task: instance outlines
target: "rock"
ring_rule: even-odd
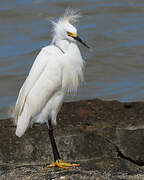
[[[53,161],[53,157],[50,143],[48,135],[48,130],[46,125],[42,125],[36,124],[26,132],[24,136],[20,138],[15,136],[15,128],[13,125],[11,120],[0,120],[0,180],[23,179],[31,179],[29,180],[38,179],[62,179],[66,180],[81,179],[140,179],[144,179],[143,171],[144,169],[144,157],[143,153],[144,145],[144,123],[143,119],[144,115],[144,103],[140,102],[136,103],[121,103],[117,101],[102,101],[98,99],[93,100],[74,102],[64,104],[58,116],[58,124],[54,131],[58,148],[61,156],[64,161],[81,163],[81,166],[76,168],[71,168],[68,170],[64,170],[55,168],[49,169],[45,168],[45,165]]]

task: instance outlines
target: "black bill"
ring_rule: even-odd
[[[85,47],[90,48],[86,43],[84,43],[82,39],[78,36],[76,37],[72,37],[84,45]]]

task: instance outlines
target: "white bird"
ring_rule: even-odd
[[[52,43],[48,46],[44,47],[37,56],[28,76],[20,90],[14,111],[14,118],[16,126],[16,134],[19,138],[23,135],[30,125],[31,125],[35,122],[42,123],[47,123],[49,129],[49,133],[53,150],[55,163],[53,163],[47,167],[56,166],[66,168],[66,166],[78,166],[78,164],[63,163],[60,158],[56,145],[52,131],[52,125],[56,125],[56,118],[61,106],[63,102],[64,96],[67,91],[76,91],[80,82],[83,80],[83,70],[84,60],[83,60],[79,49],[76,42],[77,41],[81,42],[84,46],[88,47],[78,36],[77,30],[74,26],[74,22],[79,18],[79,14],[72,10],[66,10],[64,16],[59,18],[57,22],[53,22],[53,38]]]

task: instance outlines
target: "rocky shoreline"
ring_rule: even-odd
[[[76,168],[71,168],[68,170],[64,170],[56,168],[49,169],[45,168],[45,165],[53,161],[52,152],[48,135],[47,126],[36,124],[26,132],[22,138],[15,137],[15,128],[10,119],[0,121],[0,180],[9,180],[13,179],[18,180],[24,179],[25,180],[46,180],[53,179],[71,180],[78,179],[82,180],[93,179],[106,179],[110,180],[123,179],[134,179],[139,180],[144,179],[144,152],[143,154],[144,146],[144,102],[121,103],[117,101],[104,101],[98,99],[82,101],[68,103],[64,103],[58,117],[58,124],[55,129],[54,133],[61,156],[64,161],[81,163],[81,166]]]

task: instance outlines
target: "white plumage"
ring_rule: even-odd
[[[54,34],[52,42],[49,46],[42,48],[42,49],[36,58],[28,76],[20,90],[18,98],[15,106],[14,115],[15,123],[17,126],[16,131],[16,135],[20,137],[24,134],[28,127],[35,122],[43,123],[48,121],[48,117],[52,119],[52,124],[56,124],[56,120],[57,114],[62,104],[64,96],[67,91],[76,91],[78,87],[79,82],[83,80],[83,60],[80,53],[79,49],[76,43],[77,37],[77,29],[71,24],[80,16],[73,11],[68,10],[63,17],[61,17],[58,21],[53,23],[54,27]],[[78,40],[84,44],[81,40],[80,37]]]

